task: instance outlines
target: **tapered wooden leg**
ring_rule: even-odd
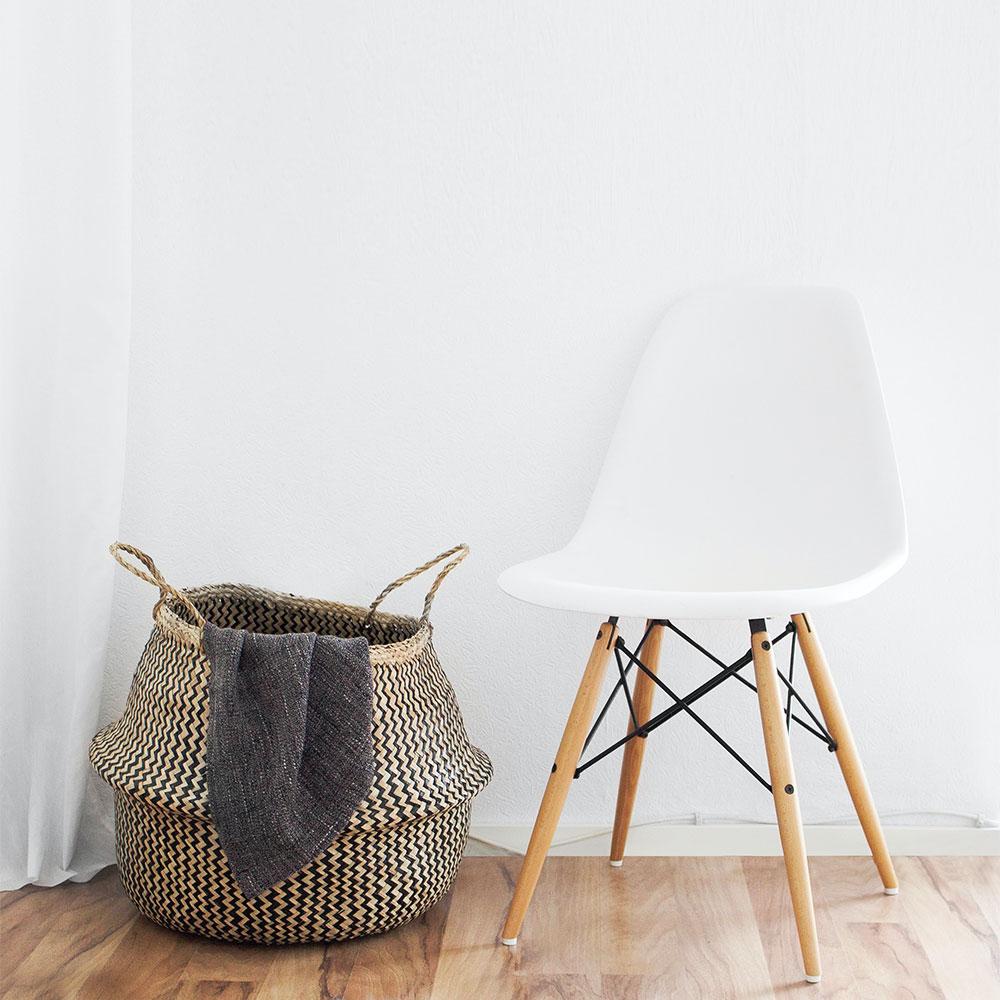
[[[797,638],[826,727],[837,747],[836,756],[855,809],[886,892],[889,896],[898,893],[898,882],[879,819],[855,744],[823,651],[810,620],[806,614],[796,614],[792,616],[796,628]]]
[[[637,737],[625,744],[621,768],[609,863],[616,868],[622,865],[629,828],[635,803],[646,742],[645,738]],[[649,720],[656,686],[655,681],[637,667],[632,697],[635,716],[640,726]],[[646,626],[648,634],[639,656],[642,663],[653,673],[657,671],[664,626],[647,621]],[[635,729],[630,716],[628,727],[628,733]]]
[[[763,733],[782,850],[807,981],[818,982],[821,974],[817,936],[808,865],[788,736],[771,646],[764,621],[757,619],[750,622],[753,659]]]
[[[600,628],[589,658],[558,749],[553,769],[546,786],[501,936],[502,944],[514,946],[533,894],[567,796],[594,713],[610,654],[618,634],[616,625],[606,621]]]

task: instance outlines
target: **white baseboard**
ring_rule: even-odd
[[[778,856],[781,852],[776,826],[765,824],[641,824],[629,831],[628,854],[632,856]],[[884,830],[890,851],[893,855],[955,855],[1000,856],[1000,828],[924,826],[885,826]],[[805,831],[808,852],[815,856],[851,856],[869,854],[861,829],[857,826],[807,825]],[[466,855],[524,854],[532,828],[528,826],[473,826]],[[589,856],[607,856],[610,846],[610,830],[598,827],[559,827],[550,855]]]

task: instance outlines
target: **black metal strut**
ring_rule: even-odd
[[[615,699],[618,692],[627,681],[627,676],[631,668],[631,662],[625,670],[625,677],[620,676],[607,700],[598,715],[585,741],[581,753],[585,753]],[[648,626],[636,650],[636,654],[639,654],[657,623],[651,622]],[[611,618],[609,622],[616,623],[618,618]]]
[[[655,674],[651,671],[640,661],[636,661],[636,666],[648,676],[674,701],[675,705],[681,708],[701,727],[714,739],[769,791],[773,790],[771,784],[767,781],[726,741],[701,718],[685,701],[677,695]],[[625,650],[630,659],[632,654]]]
[[[838,749],[825,727],[795,693],[795,698],[800,701],[807,712],[819,728],[819,732],[795,714],[790,712],[791,720],[827,744],[830,751]],[[660,622],[678,635],[708,658],[724,669],[726,664],[669,621]],[[793,662],[797,633],[796,626],[791,621],[785,631],[770,641],[777,642],[791,631],[793,645],[789,662]],[[757,691],[756,685],[737,672],[733,677],[746,687],[755,692]],[[792,697],[791,668],[788,680],[778,671],[779,678],[789,691],[789,704]]]
[[[642,738],[682,712],[688,715],[754,777],[758,782],[771,792],[772,785],[702,718],[690,706],[732,676],[755,692],[757,687],[738,672],[753,661],[752,649],[732,663],[726,664],[668,620],[650,620],[635,651],[631,651],[619,635],[613,648],[619,675],[610,695],[598,715],[585,741],[581,755],[585,753],[620,690],[624,690],[632,726],[629,733],[576,767],[574,778],[633,739]],[[653,629],[659,626],[668,628],[720,667],[719,671],[684,697],[678,695],[641,661],[640,654]],[[792,635],[788,678],[776,668],[777,675],[788,691],[785,709],[786,725],[789,729],[793,721],[824,743],[832,751],[837,748],[827,729],[792,685],[797,638],[795,624],[790,621],[783,631],[770,639],[771,646]],[[671,698],[673,704],[640,726],[628,685],[628,676],[633,666],[646,675]],[[811,725],[792,712],[792,700],[798,702],[815,726]],[[758,631],[764,628],[763,620],[754,622]]]

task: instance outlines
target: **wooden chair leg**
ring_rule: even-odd
[[[807,982],[818,982],[821,974],[817,935],[807,858],[788,736],[771,646],[764,621],[757,619],[750,622],[753,659],[763,733],[770,778],[786,871]]]
[[[630,825],[635,802],[646,743],[645,738],[634,738],[624,746],[610,854],[610,864],[616,868],[622,865]],[[650,719],[656,684],[647,674],[637,668],[633,689],[632,700],[636,719],[641,726]],[[649,633],[638,659],[653,673],[657,671],[664,626],[647,621],[646,628]],[[627,731],[631,733],[634,727],[630,717]]]
[[[601,626],[591,652],[557,752],[554,766],[547,783],[502,932],[501,939],[504,945],[514,946],[533,894],[576,770],[588,729],[592,721],[610,655],[618,634],[617,626],[610,621]]]
[[[883,884],[885,893],[891,895],[898,894],[898,882],[879,819],[855,744],[823,651],[807,614],[794,614],[792,618],[797,630],[797,638],[826,727],[837,746],[836,756],[855,809]]]

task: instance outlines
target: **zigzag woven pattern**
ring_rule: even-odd
[[[124,887],[143,914],[168,927],[231,940],[280,943],[344,939],[385,930],[420,914],[450,888],[467,840],[471,799],[487,784],[493,772],[488,756],[469,742],[452,688],[434,653],[429,627],[406,617],[376,613],[366,633],[371,643],[375,779],[370,793],[332,846],[299,872],[253,900],[245,900],[232,877],[208,810],[205,759],[210,665],[180,602],[167,601],[158,609],[154,628],[138,666],[122,717],[95,735],[89,756],[97,772],[115,788],[118,855]],[[345,636],[359,636],[367,609],[304,599],[234,584],[184,591],[201,614],[218,625],[271,633],[308,632]]]
[[[232,877],[213,823],[177,812],[159,809],[119,791],[115,797],[119,864],[123,887],[143,915],[171,929],[232,941],[279,944],[342,940],[384,931],[415,918],[439,900],[451,887],[467,841],[470,807],[466,802],[444,812],[385,830],[370,830],[342,836],[301,871],[250,901],[245,898]]]

